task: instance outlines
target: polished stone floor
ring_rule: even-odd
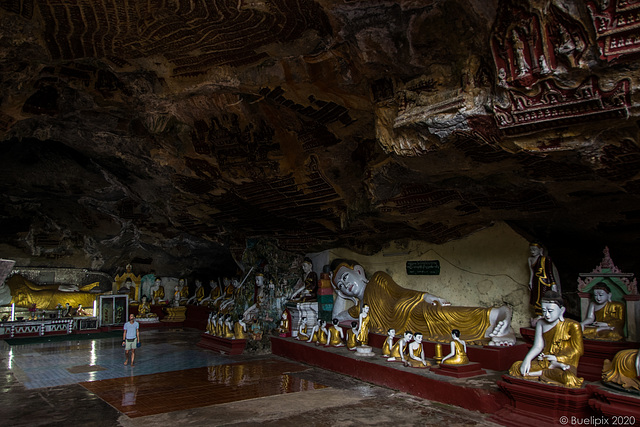
[[[470,425],[489,426],[486,415],[432,402],[268,354],[260,355],[223,356],[196,346],[201,331],[186,329],[182,330],[143,330],[141,339],[143,346],[137,350],[135,367],[125,366],[120,337],[10,345],[0,340],[0,369],[1,381],[0,418],[6,426],[138,426],[155,425],[236,426],[270,425],[287,426],[345,426],[378,425],[413,426]]]

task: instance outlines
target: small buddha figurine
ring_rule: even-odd
[[[284,310],[281,316],[281,320],[278,329],[278,333],[282,334],[286,334],[290,333],[290,323],[288,315],[287,310]]]
[[[224,315],[220,314],[217,321],[216,328],[216,336],[223,337],[225,333],[224,328]]]
[[[210,312],[209,315],[208,321],[205,332],[206,334],[215,335],[215,325],[217,321],[217,314],[213,312]]]
[[[321,319],[319,329],[317,334],[317,338],[316,345],[325,345],[328,339],[328,333],[326,321],[322,320]]]
[[[150,306],[147,300],[147,296],[143,295],[141,304],[138,308],[138,317],[146,317],[149,315],[150,311]]]
[[[369,315],[370,308],[368,304],[364,304],[363,308],[359,316],[359,324],[358,329],[357,340],[361,345],[365,345],[368,343],[369,325],[371,318]]]
[[[73,312],[73,310],[69,303],[67,303],[69,302],[65,303],[65,306],[63,310],[62,315],[64,317],[68,317],[72,316]]]
[[[351,328],[347,330],[346,335],[346,343],[347,349],[352,351],[356,351],[357,343],[358,322],[352,320],[351,324]]]
[[[84,309],[82,306],[82,304],[78,304],[78,306],[75,311],[75,315],[78,316],[87,316],[88,314]]]
[[[423,347],[422,340],[423,336],[421,332],[416,332],[413,336],[414,341],[409,344],[407,350],[408,356],[404,363],[406,367],[421,368],[425,368],[431,366],[431,362],[426,360]]]
[[[392,361],[405,362],[405,354],[407,350],[407,346],[413,338],[413,333],[409,331],[405,331],[403,337],[398,340],[391,348],[390,355],[387,361]]]
[[[395,329],[391,328],[387,330],[387,337],[384,342],[382,347],[381,356],[384,357],[390,357],[391,349],[393,347],[395,334]]]
[[[233,329],[234,338],[237,339],[246,339],[247,337],[247,326],[244,321],[240,318],[237,322],[235,322]]]
[[[625,307],[623,303],[611,300],[611,292],[608,286],[604,284],[599,284],[593,287],[593,299],[588,305],[586,317],[581,323],[584,338],[598,340],[617,341],[625,339],[623,331],[625,323]]]
[[[584,352],[581,325],[577,322],[563,317],[565,309],[562,299],[557,292],[546,292],[541,301],[542,318],[536,323],[534,341],[532,346],[523,361],[514,362],[509,371],[509,375],[526,379],[535,380],[571,388],[581,388],[584,379],[577,377],[577,370],[580,357]]]
[[[452,340],[450,344],[451,346],[451,352],[447,356],[443,357],[441,363],[447,365],[461,365],[468,364],[469,360],[466,353],[466,342],[460,339],[460,331],[457,329],[452,329],[451,334]]]
[[[607,358],[604,362],[602,374],[602,381],[606,384],[613,384],[621,387],[626,390],[631,390],[640,391],[640,350],[626,349],[618,352],[610,362]]]
[[[298,327],[298,333],[295,339],[304,341],[309,339],[309,337],[307,334],[307,326],[306,322],[307,318],[303,316]]]
[[[261,326],[258,322],[256,318],[257,317],[253,317],[251,328],[251,333],[252,339],[258,341],[262,339],[263,333]]]
[[[157,305],[166,303],[167,302],[163,299],[165,298],[164,288],[161,283],[162,283],[161,279],[160,278],[156,278],[154,282],[154,284],[151,289],[152,293],[152,303]]]
[[[318,319],[317,323],[314,326],[310,334],[309,333],[310,337],[307,342],[313,342],[317,343],[318,341],[321,337],[321,330],[323,326],[324,321],[322,319]]]
[[[233,328],[233,324],[232,320],[231,315],[227,315],[224,319],[223,328],[223,337],[227,339],[233,339],[234,337]]]
[[[188,299],[189,297],[189,289],[188,285],[185,280],[186,279],[180,279],[179,281],[180,297],[180,304],[184,305]]]
[[[172,301],[174,307],[179,307],[180,303],[181,293],[180,294],[180,289],[178,285],[177,284],[174,288],[173,300]]]
[[[339,347],[344,346],[343,340],[344,338],[344,333],[342,329],[339,325],[339,319],[332,319],[332,325],[329,327],[327,340],[326,343],[327,346]]]

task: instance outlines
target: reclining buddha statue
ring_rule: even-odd
[[[400,286],[385,272],[376,272],[367,281],[363,267],[353,261],[335,260],[332,264],[332,284],[338,296],[334,304],[332,317],[341,320],[357,320],[364,305],[369,305],[369,327],[371,331],[384,331],[391,328],[402,331],[409,330],[422,333],[426,340],[444,342],[451,341],[451,330],[455,328],[460,330],[462,338],[470,344],[507,346],[515,344],[515,334],[511,326],[511,309],[506,306],[491,308],[459,307],[449,305],[446,301],[429,293],[407,289]],[[351,301],[355,304],[352,308],[347,308],[347,301]]]

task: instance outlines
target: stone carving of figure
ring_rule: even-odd
[[[612,361],[606,359],[603,366],[602,379],[603,382],[620,386],[624,389],[629,390],[633,389],[640,392],[640,350],[627,349],[617,352]]]
[[[584,352],[581,325],[577,322],[563,317],[565,309],[562,299],[558,293],[550,291],[542,299],[542,317],[536,324],[533,346],[522,361],[515,362],[509,370],[509,374],[516,377],[540,381],[572,388],[580,388],[584,382],[583,378],[576,377],[579,359]]]
[[[339,325],[338,319],[333,319],[332,324],[329,328],[327,342],[326,344],[329,346],[338,347],[344,346],[343,340],[344,336],[344,333],[342,329]]]
[[[165,297],[164,288],[161,283],[162,283],[161,278],[156,278],[153,285],[151,289],[152,297],[152,303],[157,305],[166,303]]]
[[[296,337],[297,341],[298,340],[304,341],[309,339],[309,337],[307,333],[307,325],[306,323],[307,319],[306,317],[302,317],[298,327],[298,333]]]
[[[386,361],[394,361],[405,362],[405,355],[407,351],[407,346],[413,338],[413,334],[409,331],[405,331],[402,338],[399,339],[391,348],[389,357]]]
[[[451,352],[447,356],[443,357],[441,363],[448,365],[461,365],[469,363],[469,360],[466,353],[466,343],[460,339],[460,331],[457,329],[453,329],[451,333],[452,340],[450,344],[451,346]]]
[[[358,322],[352,320],[351,324],[351,328],[347,330],[346,335],[346,345],[348,350],[355,351],[357,346],[357,344]]]
[[[517,31],[513,29],[512,34],[513,49],[516,63],[516,67],[518,72],[518,77],[524,77],[530,69],[530,67],[525,57],[524,48],[524,43],[521,39]]]
[[[359,324],[358,328],[357,341],[361,343],[361,345],[366,345],[368,342],[369,326],[371,318],[369,315],[370,308],[368,304],[364,304],[363,308],[359,316]]]
[[[366,279],[363,268],[358,264],[337,259],[334,263],[332,283],[338,297],[334,304],[333,318],[355,320],[364,304],[370,305],[368,327],[374,330],[381,329],[412,330],[426,334],[428,339],[433,341],[450,342],[450,330],[456,326],[467,341],[473,341],[480,344],[499,345],[514,345],[516,336],[511,327],[511,311],[507,306],[492,308],[452,307],[446,301],[431,294],[403,288],[396,284],[390,276],[383,272],[375,272],[370,281]],[[353,301],[357,304],[348,310],[346,304],[347,299]]]
[[[559,277],[555,266],[550,258],[544,255],[544,251],[541,245],[537,243],[530,243],[530,255],[528,262],[530,273],[529,290],[530,288],[530,304],[534,311],[535,317],[540,317],[542,313],[541,306],[541,297],[548,291],[553,291],[561,293]]]
[[[416,332],[414,336],[414,341],[410,343],[407,349],[408,351],[408,356],[405,362],[405,366],[416,368],[425,368],[431,366],[431,362],[427,361],[425,357],[422,341],[423,336],[421,332]]]
[[[390,357],[391,348],[393,347],[395,334],[395,329],[391,328],[387,330],[387,337],[384,342],[382,347],[381,356],[384,357]]]
[[[593,299],[589,304],[585,318],[581,323],[583,330],[583,337],[590,339],[616,341],[624,339],[623,331],[625,323],[625,307],[623,303],[611,300],[611,292],[607,285],[603,284],[599,284],[593,287]]]

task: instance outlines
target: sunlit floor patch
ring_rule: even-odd
[[[154,374],[79,383],[84,387],[123,413],[132,418],[237,401],[261,397],[325,388],[326,386],[288,374],[306,370],[308,367],[295,363],[270,359],[247,362],[221,365]]]

